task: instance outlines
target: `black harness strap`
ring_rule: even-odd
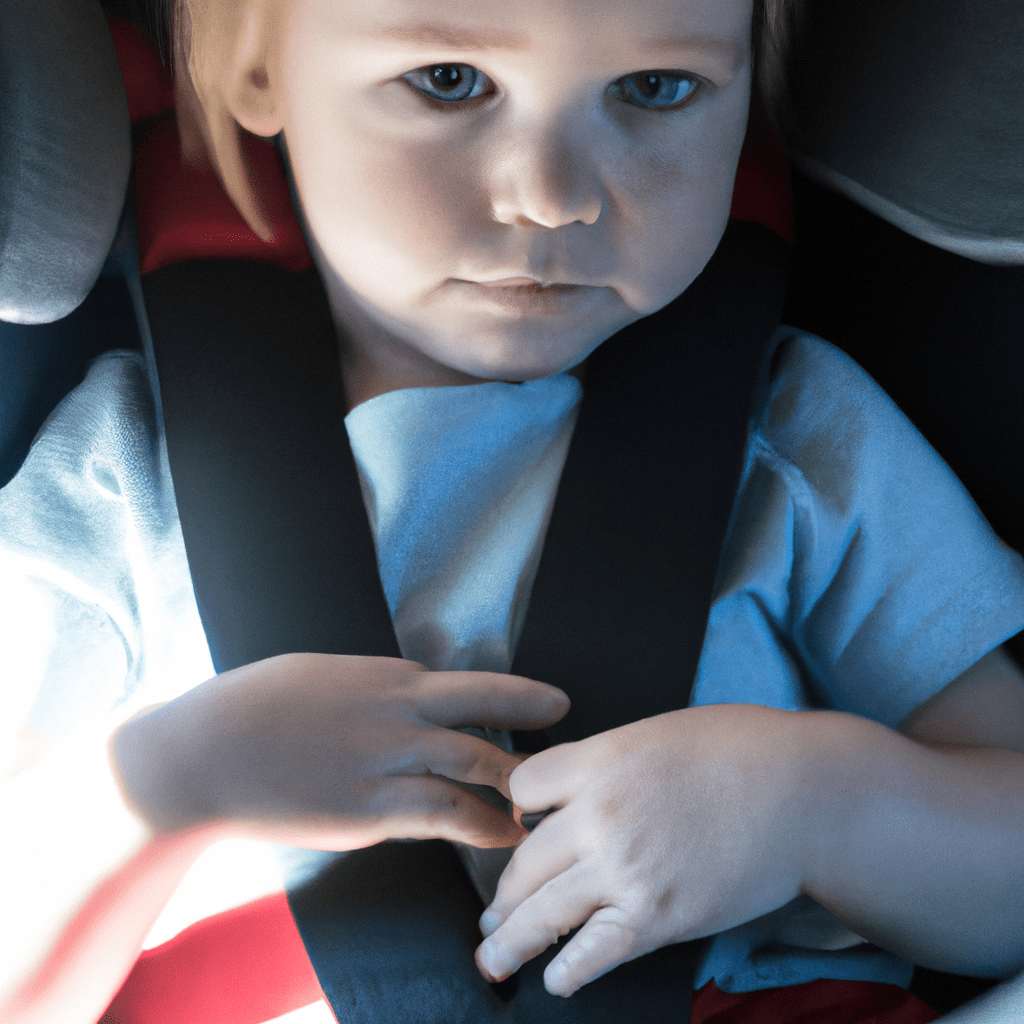
[[[709,265],[684,294],[663,310],[628,327],[597,349],[587,362],[583,400],[512,671],[562,686],[573,702],[568,716],[547,732],[553,743],[576,739],[687,705],[701,649],[723,542],[741,471],[753,398],[770,335],[778,325],[788,265],[786,245],[765,227],[732,223]]]
[[[320,280],[313,270],[295,273],[257,262],[206,260],[171,265],[145,277],[143,284],[157,364],[172,477],[198,605],[218,672],[288,651],[400,656],[377,570],[376,555],[343,420],[343,396],[332,320]]]
[[[588,361],[583,400],[513,670],[564,687],[574,701],[569,717],[549,733],[553,741],[576,738],[687,704],[706,625],[720,552],[742,463],[749,413],[766,347],[781,310],[787,259],[786,247],[765,228],[733,224],[707,269],[680,299],[608,340]],[[257,264],[205,261],[171,266],[147,277],[145,291],[158,366],[172,472],[199,607],[218,671],[287,651],[395,655],[398,651],[378,576],[370,532],[344,427],[341,383],[329,312],[318,278]],[[345,855],[288,894],[294,915],[333,1012],[341,1022],[600,1024],[636,1016],[655,1024],[686,1024],[694,962],[690,945],[670,946],[617,969],[565,1001],[546,995],[540,977],[553,949],[498,987],[485,984],[472,963],[480,904],[451,847],[436,843],[391,843]]]

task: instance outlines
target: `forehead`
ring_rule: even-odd
[[[604,49],[667,49],[693,45],[719,50],[721,55],[746,56],[753,0],[307,0],[318,7],[324,17],[351,38],[361,38],[366,45],[457,50],[513,50],[540,49],[573,43]]]

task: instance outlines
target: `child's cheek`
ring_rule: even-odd
[[[454,276],[467,250],[476,249],[486,232],[487,220],[479,191],[473,180],[473,155],[444,145],[353,133],[335,148],[333,159],[316,161],[305,181],[297,168],[304,211],[313,232],[335,270],[353,286],[370,285],[371,273],[381,285],[381,276],[389,278],[391,287],[431,288],[448,276]]]
[[[472,149],[433,141],[392,147],[378,146],[368,161],[366,169],[366,192],[380,217],[387,220],[392,238],[412,257],[431,270],[457,266],[467,249],[473,250],[488,237],[489,218],[486,197],[480,181],[478,158]]]
[[[683,135],[674,146],[649,145],[622,152],[607,174],[607,186],[613,205],[625,213],[614,226],[615,246],[623,268],[623,279],[635,290],[626,297],[633,308],[653,312],[684,291],[704,267],[717,246],[729,217],[735,172],[744,133],[746,103],[737,103],[728,123],[710,123],[706,129]]]

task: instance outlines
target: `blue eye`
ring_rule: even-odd
[[[474,99],[485,94],[493,84],[482,72],[472,66],[463,64],[439,64],[413,70],[401,76],[407,83],[430,99],[445,102],[459,102]]]
[[[677,109],[687,104],[699,92],[702,82],[697,77],[680,72],[652,70],[639,72],[621,78],[612,83],[609,90],[616,98],[633,105],[652,110],[664,110]]]

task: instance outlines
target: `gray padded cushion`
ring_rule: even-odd
[[[126,194],[131,162],[130,123],[126,96],[105,18],[96,0],[0,0],[0,319],[18,323],[46,323],[67,315],[85,298],[99,274],[115,235]]]
[[[969,257],[993,263],[1024,263],[1024,0],[810,0],[790,63],[791,115],[783,130],[798,166],[917,237]]]

